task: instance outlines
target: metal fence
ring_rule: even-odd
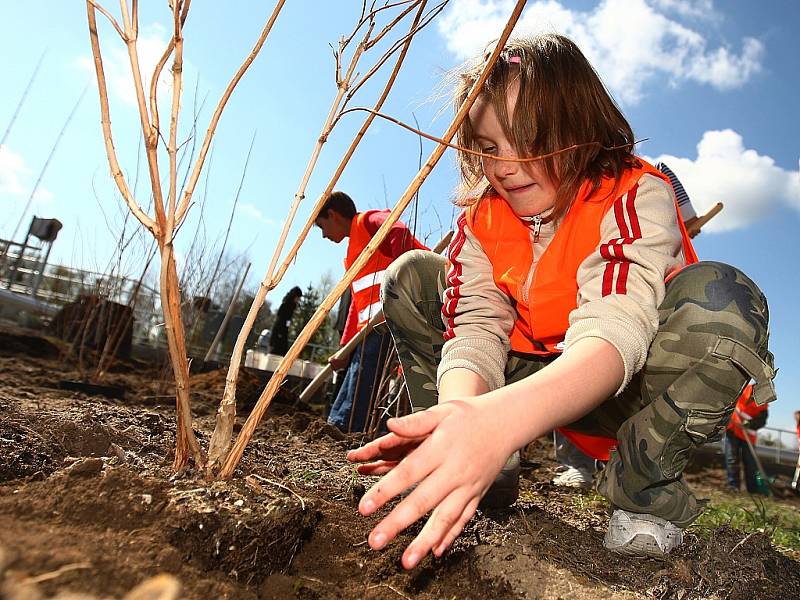
[[[798,440],[796,431],[782,429],[765,426],[757,431],[757,441],[755,445],[755,449],[759,457],[763,461],[771,461],[777,464],[796,465],[798,461]]]

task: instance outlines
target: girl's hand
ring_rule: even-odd
[[[351,462],[370,462],[359,467],[361,474],[386,475],[366,493],[359,503],[359,511],[365,516],[373,513],[390,500],[414,484],[419,485],[393,509],[369,534],[369,545],[376,550],[383,548],[402,531],[429,512],[433,511],[422,530],[403,553],[402,562],[406,569],[414,568],[430,551],[440,557],[461,532],[474,513],[480,501],[515,448],[505,448],[500,420],[501,412],[483,397],[449,401],[421,412],[387,421],[391,433],[347,454]]]

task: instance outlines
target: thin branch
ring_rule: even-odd
[[[62,138],[83,100],[89,87],[87,83],[67,117],[59,132],[41,169],[23,209],[18,222],[10,239],[14,240],[20,228],[24,222],[28,211],[40,186],[46,172]]]
[[[175,226],[176,199],[177,191],[177,146],[178,124],[180,108],[180,100],[182,93],[183,55],[183,36],[179,10],[180,6],[178,2],[173,0],[174,30],[173,37],[175,49],[172,71],[173,77],[172,104],[170,126],[170,136],[167,148],[169,163],[169,183],[167,203],[167,228],[164,236],[173,237]]]
[[[100,50],[95,11],[93,4],[87,0],[87,18],[98,86],[101,114],[101,123],[103,131],[106,150],[111,173],[124,200],[134,215],[157,238],[160,230],[154,220],[148,216],[138,204],[129,189],[126,182],[117,158],[113,142],[108,101],[107,87]]]
[[[365,107],[354,107],[342,112],[340,116],[357,111],[364,111],[380,117],[398,125],[420,136],[459,151],[484,158],[506,162],[531,162],[538,161],[555,156],[580,148],[588,146],[595,146],[608,151],[629,147],[641,143],[649,138],[644,138],[633,143],[607,147],[596,141],[576,144],[548,153],[531,157],[504,157],[485,153],[466,148],[450,142],[409,125],[393,117]]]
[[[272,13],[253,49],[232,79],[225,91],[215,111],[210,123],[198,158],[186,189],[184,192],[176,213],[175,221],[178,225],[183,219],[188,208],[190,199],[199,178],[213,135],[226,104],[236,86],[244,74],[255,59],[262,47],[286,0],[278,0]]]
[[[287,491],[297,497],[301,504],[301,510],[305,511],[305,500],[298,494],[283,484],[266,478],[262,476],[255,474],[251,474],[245,479],[250,481],[257,480],[262,481],[278,487]]]
[[[347,37],[343,37],[340,43],[340,49],[344,50],[355,37],[359,30],[367,23],[371,23],[373,27],[375,18],[380,12],[411,3],[416,3],[421,0],[403,0],[391,4],[387,2],[385,5],[377,9],[374,8],[374,1],[369,12],[365,13],[364,5],[362,5],[362,13],[360,18],[354,29]]]
[[[127,41],[127,36],[113,16],[103,7],[94,0],[87,0],[94,8],[106,17],[116,30],[118,34],[119,34],[123,41]]]
[[[0,142],[0,146],[5,145],[12,128],[21,110],[25,103],[28,94],[36,78],[44,58],[47,52],[46,48],[40,56],[31,75],[20,99],[5,131]]]
[[[367,42],[366,49],[368,50],[380,42],[381,39],[390,31],[418,5],[421,0],[416,0],[406,8],[390,22],[386,24],[382,30],[373,38]]]
[[[57,578],[63,574],[75,570],[91,569],[93,564],[86,562],[74,563],[65,565],[53,571],[35,576],[29,577],[23,580],[23,584],[37,584]]]
[[[350,88],[347,96],[343,104],[343,109],[346,107],[352,98],[361,88],[383,65],[397,50],[405,44],[408,39],[414,36],[434,19],[448,4],[449,0],[445,0],[430,11],[422,20],[418,26],[414,28],[405,36],[397,40],[384,54],[367,73],[352,86]],[[341,113],[337,117],[337,122],[341,117]]]
[[[154,205],[156,216],[156,221],[163,236],[166,226],[166,216],[164,210],[163,194],[160,179],[157,148],[158,132],[152,126],[145,99],[137,46],[138,28],[138,23],[133,25],[128,11],[127,0],[120,0],[120,4],[125,31],[127,35],[126,44],[132,74],[142,130],[145,137],[145,145],[152,191],[154,196]]]
[[[160,120],[157,101],[157,86],[162,70],[173,51],[175,42],[174,38],[170,38],[167,47],[155,67],[151,78],[149,98],[150,98],[150,111],[153,128],[160,131]]]

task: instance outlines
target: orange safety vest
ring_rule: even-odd
[[[570,313],[577,308],[578,285],[577,272],[580,265],[600,244],[600,225],[607,212],[614,208],[620,226],[621,238],[604,243],[600,250],[607,260],[603,294],[625,293],[628,265],[624,257],[624,246],[642,236],[633,206],[639,179],[645,174],[651,174],[669,183],[668,177],[639,158],[641,166],[625,170],[618,181],[605,176],[595,191],[588,180],[582,185],[575,200],[559,225],[553,238],[531,274],[533,248],[530,237],[530,226],[519,218],[505,200],[498,196],[487,197],[467,209],[467,221],[492,265],[495,284],[514,301],[517,315],[510,337],[512,350],[528,354],[551,355],[562,351]],[[561,430],[582,452],[601,460],[608,460],[610,449],[617,445],[614,439]],[[676,211],[683,241],[683,249],[687,265],[698,261],[682,220],[676,200]],[[626,196],[624,203],[615,203],[621,196]]]
[[[735,409],[731,416],[727,429],[731,430],[734,435],[740,439],[745,440],[745,432],[750,439],[751,443],[756,444],[757,436],[754,431],[746,431],[743,427],[743,420],[739,414],[745,414],[752,419],[768,409],[767,403],[761,406],[756,404],[752,397],[753,384],[748,384],[737,401]]]
[[[386,269],[396,258],[383,253],[379,247],[358,274],[351,284],[352,300],[356,310],[358,323],[357,330],[361,330],[382,307],[380,296],[380,289]],[[345,270],[349,269],[373,237],[366,226],[368,216],[377,212],[382,212],[388,215],[390,210],[370,210],[361,213],[357,213],[351,222],[347,252],[344,262]],[[427,249],[424,245],[420,244],[409,232],[412,249]]]

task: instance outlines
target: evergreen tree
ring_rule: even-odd
[[[331,324],[331,319],[329,314],[309,341],[301,354],[300,358],[314,361],[321,364],[327,364],[327,358],[338,346],[338,336]],[[289,339],[292,344],[306,324],[316,312],[324,296],[324,288],[325,282],[321,281],[319,285],[309,284],[303,294],[294,313],[289,329]]]

